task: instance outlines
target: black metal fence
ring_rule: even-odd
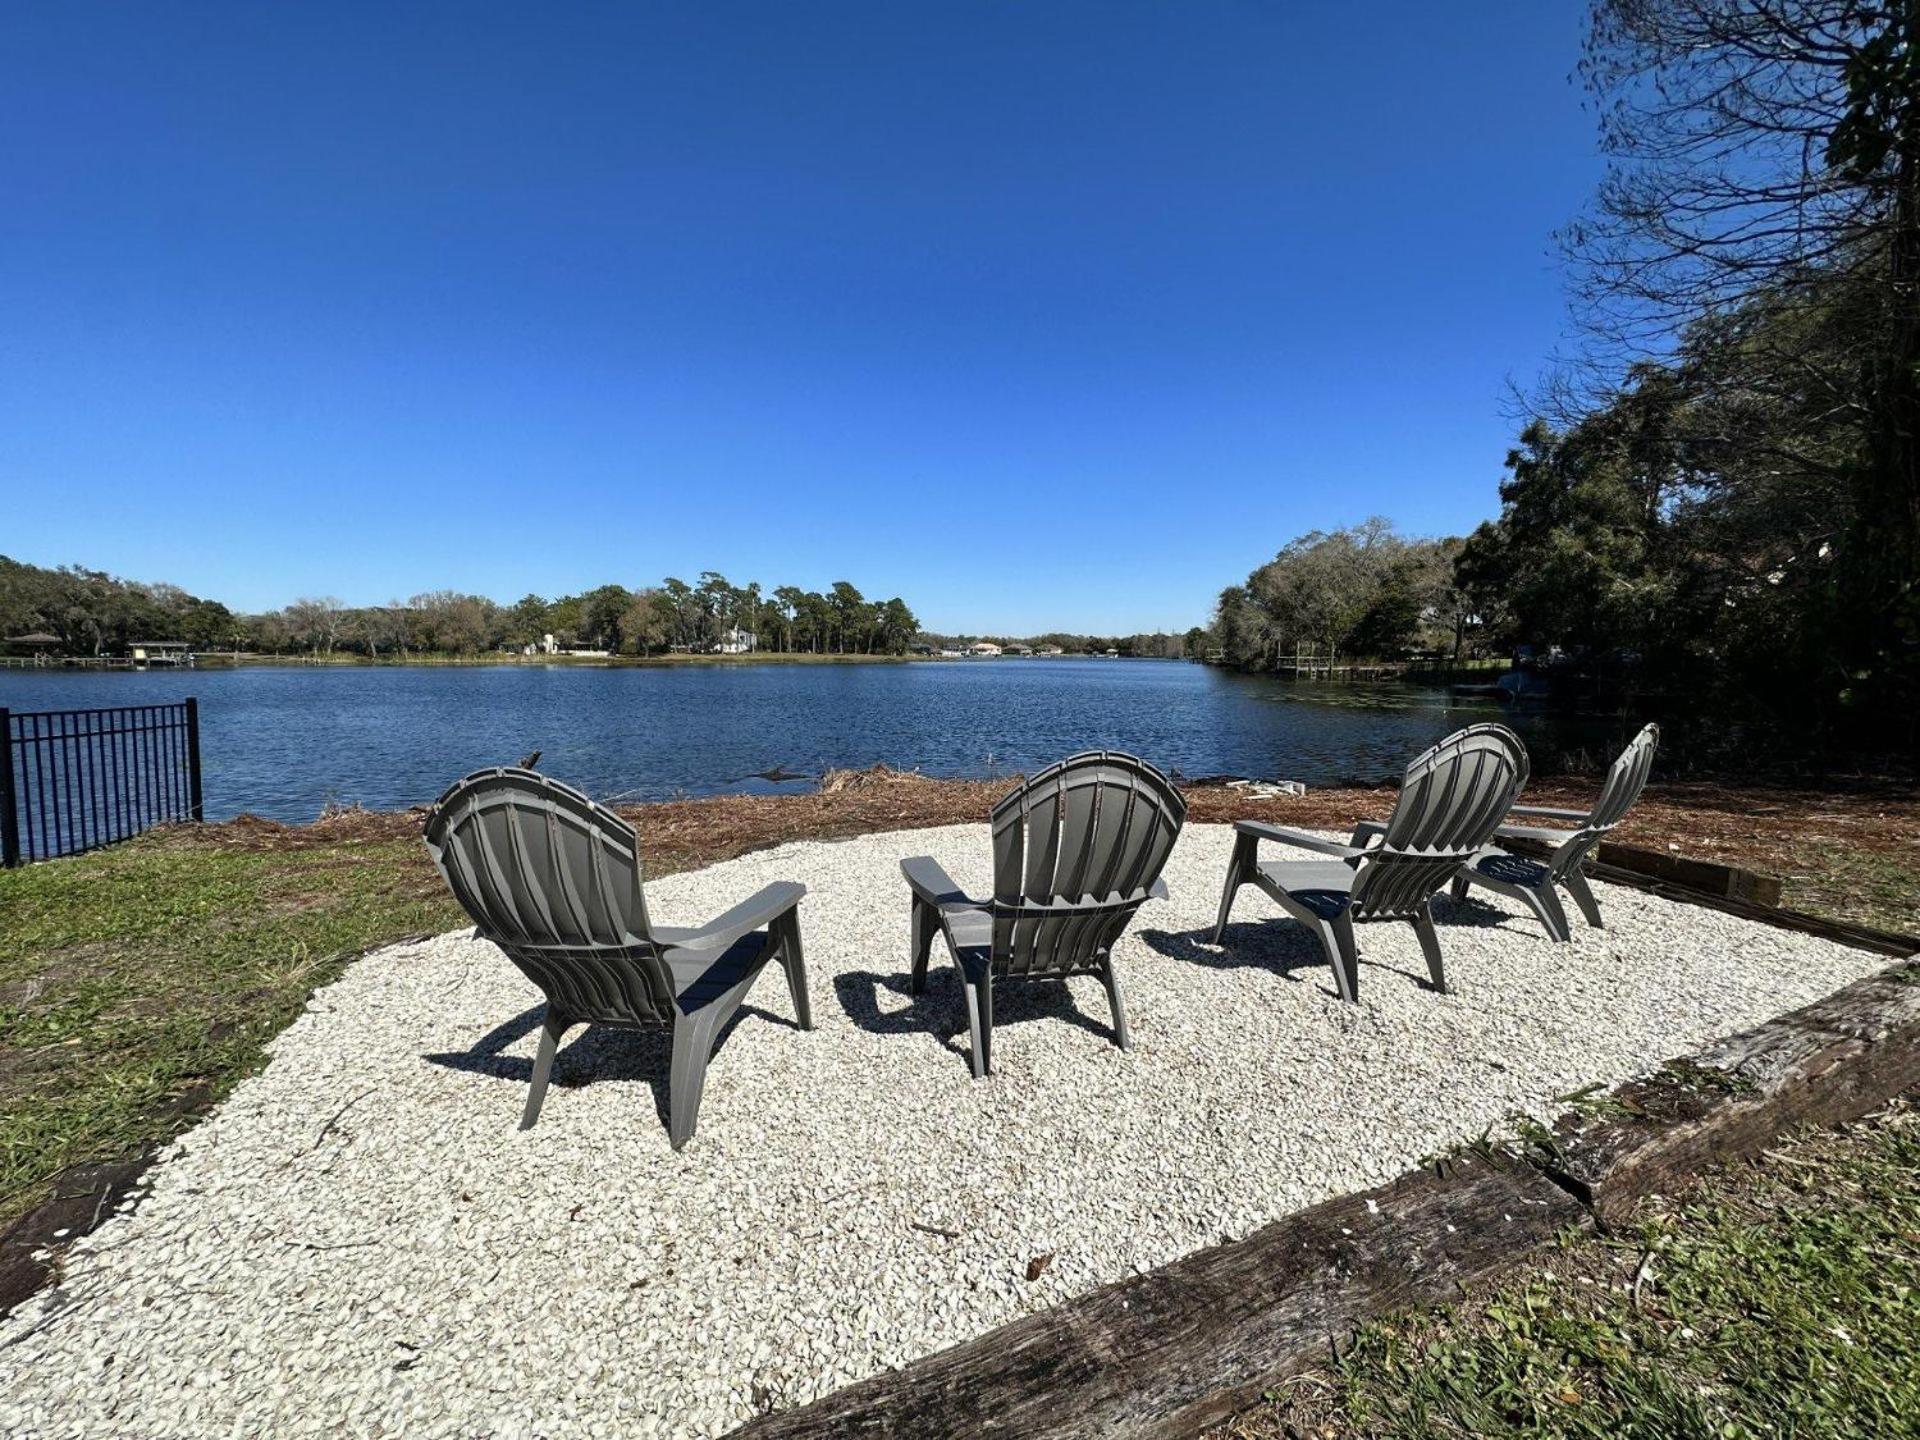
[[[203,818],[202,786],[197,699],[174,704],[66,711],[14,712],[0,706],[0,735],[5,741],[5,765],[0,767],[0,857],[6,866],[76,854],[129,838],[159,824]]]

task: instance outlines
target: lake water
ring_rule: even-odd
[[[555,666],[212,669],[182,672],[0,671],[0,703],[18,710],[102,707],[200,698],[207,817],[223,819],[244,811],[293,822],[310,820],[330,801],[393,809],[430,801],[460,774],[541,750],[541,769],[600,798],[645,800],[733,791],[777,793],[804,787],[824,769],[884,763],[943,776],[986,776],[1031,769],[1084,748],[1124,748],[1184,777],[1227,774],[1323,783],[1395,779],[1415,753],[1464,723],[1504,718],[1537,749],[1567,744],[1566,722],[1402,684],[1300,684],[1165,661],[1014,659],[897,664],[731,665],[637,668]],[[810,778],[772,783],[755,776],[777,768]]]

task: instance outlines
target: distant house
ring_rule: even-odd
[[[944,647],[937,653],[943,658],[962,658],[964,653],[961,649],[954,647]]]
[[[1104,657],[1111,658],[1117,658],[1119,653],[1116,648],[1109,647],[1102,652]]]
[[[1031,647],[1018,643],[1011,643],[1005,647],[1004,653],[1010,656],[1028,656],[1034,653]]]
[[[977,657],[999,657],[1002,653],[1001,647],[991,642],[985,641],[979,641],[968,647],[968,654]]]
[[[1035,654],[1045,657],[1056,657],[1064,654],[1062,647],[1055,645],[1047,645],[1038,648]]]
[[[736,626],[724,632],[715,648],[716,653],[725,654],[744,654],[754,650],[756,642],[755,634]]]
[[[54,653],[62,643],[58,636],[42,631],[37,631],[8,637],[0,641],[0,648],[24,651],[27,658],[12,663],[38,667],[49,665]]]
[[[134,643],[131,648],[131,658],[135,668],[168,667],[189,667],[193,665],[194,658],[189,645],[183,641],[144,641]]]

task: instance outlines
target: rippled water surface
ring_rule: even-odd
[[[898,664],[685,666],[677,667],[261,668],[180,672],[0,672],[0,704],[23,710],[154,703],[198,695],[201,705],[207,810],[211,819],[248,811],[293,822],[310,819],[329,801],[389,808],[426,802],[460,774],[540,749],[542,769],[605,798],[651,799],[729,791],[782,791],[808,783],[755,778],[775,769],[812,778],[827,768],[883,763],[948,776],[981,776],[1028,769],[1084,748],[1129,749],[1184,777],[1229,774],[1328,782],[1395,778],[1412,755],[1462,723],[1504,718],[1536,746],[1567,740],[1564,720],[1550,736],[1545,718],[1406,684],[1307,686],[1168,661],[1006,659]]]

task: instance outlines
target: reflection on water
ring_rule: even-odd
[[[448,668],[270,668],[172,673],[0,672],[0,703],[21,710],[137,704],[200,696],[208,814],[220,818],[245,810],[291,821],[309,820],[329,801],[389,808],[426,802],[465,771],[542,750],[542,769],[601,796],[646,799],[722,791],[788,793],[829,768],[885,764],[951,776],[1004,775],[1090,748],[1129,749],[1182,776],[1241,775],[1325,784],[1395,779],[1415,753],[1461,725],[1498,718],[1520,730],[1544,770],[1572,751],[1603,757],[1632,727],[1627,721],[1520,711],[1422,686],[1277,681],[1178,662],[1010,659],[881,665],[755,665],[606,669],[528,666]]]

